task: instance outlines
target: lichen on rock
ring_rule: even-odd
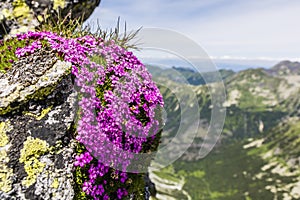
[[[8,132],[10,128],[10,122],[8,121],[6,122],[0,122],[0,147],[2,147],[8,144],[9,140],[8,141],[8,136],[6,134],[7,130]]]
[[[9,139],[7,135],[6,136],[6,132],[11,130],[10,122],[8,121],[2,121],[2,123],[0,119],[0,192],[7,192],[11,191],[12,187],[12,183],[11,179],[13,174],[13,170],[7,166],[8,161],[9,163],[9,158],[7,155],[7,150],[9,147]]]
[[[73,159],[75,142],[70,131],[76,111],[76,106],[75,106],[77,95],[72,83],[70,72],[71,64],[58,59],[54,53],[43,48],[13,63],[11,70],[4,74],[0,74],[1,79],[0,96],[1,111],[0,118],[0,122],[1,146],[6,145],[0,148],[1,152],[0,171],[0,199],[55,199],[59,200],[64,199],[72,199],[74,196],[72,171],[74,163]]]
[[[7,167],[7,162],[8,164],[9,159],[5,150],[0,150],[0,191],[7,192],[11,191],[12,187],[11,185],[12,183],[11,178],[13,174],[13,170],[11,168]]]
[[[28,31],[33,30],[39,26],[43,23],[49,18],[53,17],[53,21],[58,16],[58,12],[61,17],[65,17],[72,10],[71,19],[83,17],[83,21],[87,19],[92,13],[96,7],[100,4],[100,0],[50,0],[46,1],[42,0],[5,0],[0,2],[0,38],[8,34],[14,35],[15,34]]]
[[[48,95],[54,90],[55,86],[61,80],[63,76],[70,72],[71,67],[71,63],[64,62],[57,59],[54,53],[50,51],[40,50],[25,58],[22,58],[16,62],[13,69],[4,74],[0,74],[0,80],[1,84],[0,91],[0,96],[1,100],[0,105],[0,113],[2,115],[17,109],[23,104],[27,102],[30,99],[36,99],[34,100],[42,99]]]
[[[8,158],[7,167],[12,169],[11,192],[0,191],[0,199],[97,199],[102,198],[107,199],[140,198],[150,198],[145,179],[145,170],[138,174],[135,172],[147,169],[160,138],[160,122],[156,118],[156,110],[163,105],[162,96],[143,65],[132,53],[119,46],[113,41],[105,41],[101,38],[90,35],[70,38],[52,32],[42,31],[17,35],[12,40],[25,41],[26,45],[22,44],[13,52],[14,60],[9,68],[3,68],[5,73],[0,74],[1,85],[0,92],[0,122],[10,122],[10,129],[5,128],[10,147],[5,150]],[[147,153],[148,157],[139,160],[134,156],[138,153]],[[106,61],[98,63],[92,60],[94,55]],[[129,167],[135,168],[134,173],[126,171]],[[98,159],[102,157],[110,157],[109,161]],[[103,139],[111,142],[106,144],[100,142]],[[110,143],[119,146],[112,149]],[[119,92],[124,100],[119,100]],[[110,112],[120,114],[111,116]],[[121,120],[125,115],[127,120]],[[138,134],[134,135],[131,131]]]
[[[19,161],[22,163],[24,163],[24,167],[26,172],[28,176],[22,182],[22,184],[28,187],[32,185],[32,184],[36,182],[36,178],[38,174],[40,174],[43,170],[45,166],[45,163],[39,161],[39,158],[48,151],[49,146],[46,141],[43,141],[39,139],[35,139],[29,136],[25,142],[24,141],[24,146],[22,150],[21,149],[21,153]]]

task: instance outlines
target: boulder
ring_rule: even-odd
[[[148,199],[155,193],[155,189],[148,176],[143,170],[139,173],[123,173],[108,165],[99,164],[104,160],[100,160],[93,154],[86,157],[89,153],[85,143],[81,142],[78,138],[80,127],[80,120],[84,119],[81,115],[88,112],[80,103],[85,99],[89,100],[92,98],[81,91],[90,91],[88,85],[91,81],[86,81],[91,75],[96,76],[101,75],[98,80],[103,80],[104,85],[100,86],[101,82],[97,84],[100,99],[104,89],[109,90],[106,84],[110,84],[110,78],[115,79],[111,74],[121,66],[127,70],[127,78],[135,80],[134,85],[140,80],[140,84],[148,84],[143,87],[137,87],[140,95],[150,91],[155,91],[145,99],[144,107],[160,105],[162,101],[157,88],[151,81],[150,76],[143,66],[131,52],[119,47],[113,42],[106,44],[100,38],[96,40],[91,36],[85,36],[74,39],[62,37],[50,32],[29,32],[25,34],[21,34],[14,38],[5,39],[1,46],[6,56],[11,58],[11,68],[5,62],[1,63],[5,68],[4,73],[0,72],[0,200],[39,199],[43,200],[54,199],[64,200],[75,199],[97,199],[100,194],[89,194],[85,186],[89,183],[95,184],[98,193],[105,188],[105,195],[114,199],[118,198],[127,199]],[[132,166],[137,165],[136,169],[147,169],[151,161],[152,156],[151,152],[156,150],[158,146],[161,132],[143,141],[141,152],[149,154],[144,161],[140,159],[131,163]],[[102,53],[88,59],[106,59],[109,71],[102,71],[102,66],[93,62],[90,66],[77,64],[93,51]],[[134,73],[146,77],[146,80],[140,78],[136,79],[132,78]],[[135,117],[139,119],[147,119],[141,107],[141,115]],[[89,131],[81,133],[89,133],[84,141],[92,141]],[[10,47],[13,43],[18,46],[18,42],[27,46]],[[128,64],[126,65],[115,65],[116,61]],[[51,40],[51,45],[41,44]],[[120,79],[120,84],[127,85],[122,81],[125,79]],[[97,129],[94,134],[103,133]],[[97,66],[96,74],[92,65]],[[107,101],[108,103],[119,102],[119,101]],[[80,81],[86,85],[79,86]],[[93,182],[95,174],[97,181]],[[133,142],[137,143],[138,136]],[[80,66],[80,73],[76,67]],[[126,144],[124,139],[121,144]],[[100,138],[106,138],[103,134]],[[130,149],[135,147],[131,144]],[[153,97],[158,99],[152,101]],[[60,39],[60,44],[56,43]],[[141,68],[133,68],[137,66]],[[95,188],[92,184],[91,188]]]
[[[14,34],[34,29],[51,17],[56,21],[58,14],[63,18],[68,15],[69,12],[71,12],[71,19],[76,19],[80,17],[84,21],[91,15],[95,8],[99,5],[101,0],[5,0],[0,2],[0,37],[4,37],[4,35],[10,34]]]
[[[76,92],[73,87],[71,75],[67,72],[71,67],[71,63],[61,61],[56,58],[54,53],[44,49],[35,52],[27,57],[21,58],[14,64],[14,68],[6,73],[0,75],[0,114],[0,199],[71,199],[74,197],[73,182],[74,145],[76,144],[70,131],[74,119],[76,96]]]
[[[0,188],[0,199],[6,200],[33,199],[58,199],[62,200],[77,199],[109,199],[149,199],[151,194],[155,194],[155,189],[146,172],[159,143],[161,131],[160,109],[163,105],[163,101],[158,89],[143,64],[125,47],[118,46],[118,41],[109,41],[90,35],[74,37],[65,36],[62,32],[56,33],[49,31],[27,31],[40,25],[39,21],[42,16],[55,18],[57,11],[65,17],[72,10],[71,19],[77,18],[87,11],[84,20],[101,1],[64,1],[65,3],[37,0],[29,1],[25,0],[11,1],[1,2],[2,23],[1,30],[12,35],[0,41]],[[145,159],[138,159],[139,153],[143,153]],[[18,34],[14,37],[14,33],[26,31],[26,34]],[[114,144],[113,148],[109,149],[110,144]],[[63,30],[69,30],[67,25]],[[123,172],[125,168],[129,172]],[[133,170],[128,170],[130,166]]]

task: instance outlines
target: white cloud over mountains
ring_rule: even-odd
[[[172,29],[180,32],[195,41],[205,49],[210,56],[221,57],[225,55],[237,58],[265,58],[278,60],[282,58],[296,59],[300,57],[300,28],[299,24],[300,18],[300,1],[296,0],[255,0],[251,1],[237,0],[203,0],[199,1],[187,0],[153,0],[149,1],[133,0],[102,0],[100,6],[93,14],[90,19],[91,22],[98,18],[103,28],[110,28],[115,26],[117,18],[120,16],[122,20],[127,22],[129,29],[136,29],[140,27],[156,27]]]

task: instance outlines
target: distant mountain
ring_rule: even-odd
[[[228,110],[221,139],[214,151],[205,158],[199,161],[198,152],[203,140],[203,132],[207,130],[211,115],[211,99],[208,86],[198,74],[192,70],[177,67],[167,70],[162,70],[158,68],[152,68],[152,72],[156,73],[155,78],[161,82],[165,81],[175,90],[179,90],[180,86],[185,83],[179,78],[180,74],[185,77],[191,88],[197,96],[201,119],[200,131],[194,142],[186,153],[178,160],[166,169],[155,173],[158,193],[163,192],[164,199],[168,195],[175,199],[211,199],[215,200],[264,199],[300,199],[300,86],[300,63],[287,61],[282,61],[270,69],[257,68],[244,70],[236,73],[228,70],[220,71],[221,76],[225,85],[227,96],[226,101],[223,106]],[[166,103],[165,108],[168,118],[162,138],[162,145],[166,144],[176,135],[180,121],[180,112],[186,112],[181,109],[176,96],[168,88],[160,87]],[[180,182],[182,194],[172,197],[172,190],[166,189],[174,187],[167,182],[172,183],[176,181]],[[192,104],[188,98],[186,98],[187,104]],[[180,95],[186,95],[184,91]],[[176,194],[180,194],[177,188]]]
[[[269,73],[273,75],[300,75],[300,62],[282,61],[270,69],[266,70]]]
[[[172,68],[168,68],[164,69],[157,67],[149,65],[147,65],[147,68],[152,75],[153,73],[153,76],[160,76],[168,78],[176,82],[184,83],[188,83],[192,85],[204,85],[208,83],[212,83],[218,81],[223,80],[235,74],[235,72],[231,70],[226,70],[224,69],[218,70],[220,77],[217,76],[219,75],[215,72],[204,72],[200,73],[193,70],[193,69],[181,67],[177,67],[173,66]]]
[[[231,70],[235,72],[237,72],[245,70],[251,68],[260,68],[264,66],[265,65],[259,65],[243,64],[239,64],[227,62],[225,61],[221,62],[219,61],[215,61],[215,63],[218,69],[222,69]]]

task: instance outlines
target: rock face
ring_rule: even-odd
[[[73,184],[73,176],[72,172],[74,159],[74,147],[75,143],[70,131],[74,119],[76,100],[76,92],[73,87],[71,75],[68,72],[71,67],[70,63],[65,62],[58,60],[53,52],[45,50],[39,50],[28,57],[21,59],[14,64],[14,68],[6,73],[0,75],[0,137],[0,199],[72,199],[74,195]]]
[[[123,112],[141,121],[136,123],[141,127],[144,122],[153,121],[149,116],[155,117],[152,107],[164,104],[155,85],[150,83],[151,77],[147,75],[142,65],[131,53],[111,42],[110,47],[100,38],[94,38],[88,35],[77,38],[63,36],[63,31],[46,30],[38,32],[27,30],[33,30],[48,22],[57,20],[59,16],[63,17],[68,16],[67,20],[83,17],[82,20],[87,19],[100,2],[99,0],[5,0],[0,2],[0,39],[7,35],[0,43],[1,50],[0,63],[0,199],[7,200],[31,199],[36,200],[56,199],[61,200],[102,198],[121,199],[149,199],[155,190],[147,174],[123,173],[116,170],[109,165],[104,168],[94,157],[85,164],[88,151],[79,139],[86,138],[91,141],[90,133],[94,130],[89,126],[80,127],[80,121],[89,121],[81,124],[86,125],[90,122],[94,126],[94,118],[80,116],[90,107],[83,107],[90,104],[81,103],[85,100],[89,101],[93,96],[97,95],[98,100],[104,101],[106,92],[112,96],[108,91],[116,80],[116,75],[126,74],[129,79],[134,75],[125,70],[138,70],[142,78],[150,79],[140,83],[137,91],[130,90],[137,100],[132,102],[137,104],[138,112],[134,104],[127,104]],[[155,138],[151,136],[148,140],[133,140],[130,135],[126,134],[118,127],[120,137],[110,137],[110,132],[105,136],[112,140],[116,140],[120,146],[130,150],[137,150],[149,153],[159,145],[160,133]],[[89,87],[90,77],[98,78],[97,85]],[[94,54],[102,56],[98,64],[91,60],[99,57],[90,56]],[[81,89],[79,94],[74,86],[74,81]],[[93,106],[98,108],[100,103],[94,99]],[[69,31],[70,26],[63,24],[64,30]],[[83,96],[82,92],[88,91],[90,96]],[[100,129],[95,129],[94,136],[98,135]],[[106,72],[102,65],[107,65],[106,69],[112,70]],[[136,79],[141,79],[138,74],[134,74]],[[109,128],[115,126],[108,122]],[[80,163],[82,154],[84,164]],[[26,32],[13,37],[17,33]],[[102,63],[103,59],[109,62]],[[149,94],[143,97],[144,92]],[[86,189],[89,182],[91,186]],[[97,71],[92,70],[97,66]],[[93,94],[94,88],[97,94]],[[78,139],[80,132],[82,137]],[[144,161],[142,165],[147,167]],[[78,108],[80,102],[82,107]],[[135,85],[136,81],[131,84]]]
[[[52,50],[40,49],[14,63],[12,68],[4,74],[0,74],[0,191],[0,200],[17,200],[21,199],[44,200],[51,199],[56,200],[69,200],[74,198],[76,190],[74,186],[76,178],[74,172],[74,165],[76,153],[76,147],[78,143],[74,138],[74,122],[76,121],[77,105],[77,94],[73,84],[71,72],[71,63],[60,61]],[[146,173],[141,180],[145,182],[139,186],[137,183],[136,190],[128,196],[128,199],[148,199],[155,193],[155,189]]]
[[[296,75],[300,75],[300,64],[299,62],[283,61],[282,61],[271,68],[266,70],[266,72],[272,75],[279,76]]]
[[[71,18],[73,19],[81,17],[85,20],[91,15],[95,8],[99,5],[101,0],[5,0],[0,2],[0,38],[7,34],[15,34],[21,32],[25,32],[31,30],[40,25],[41,22],[50,17],[56,17],[59,11],[63,18],[71,11]]]

